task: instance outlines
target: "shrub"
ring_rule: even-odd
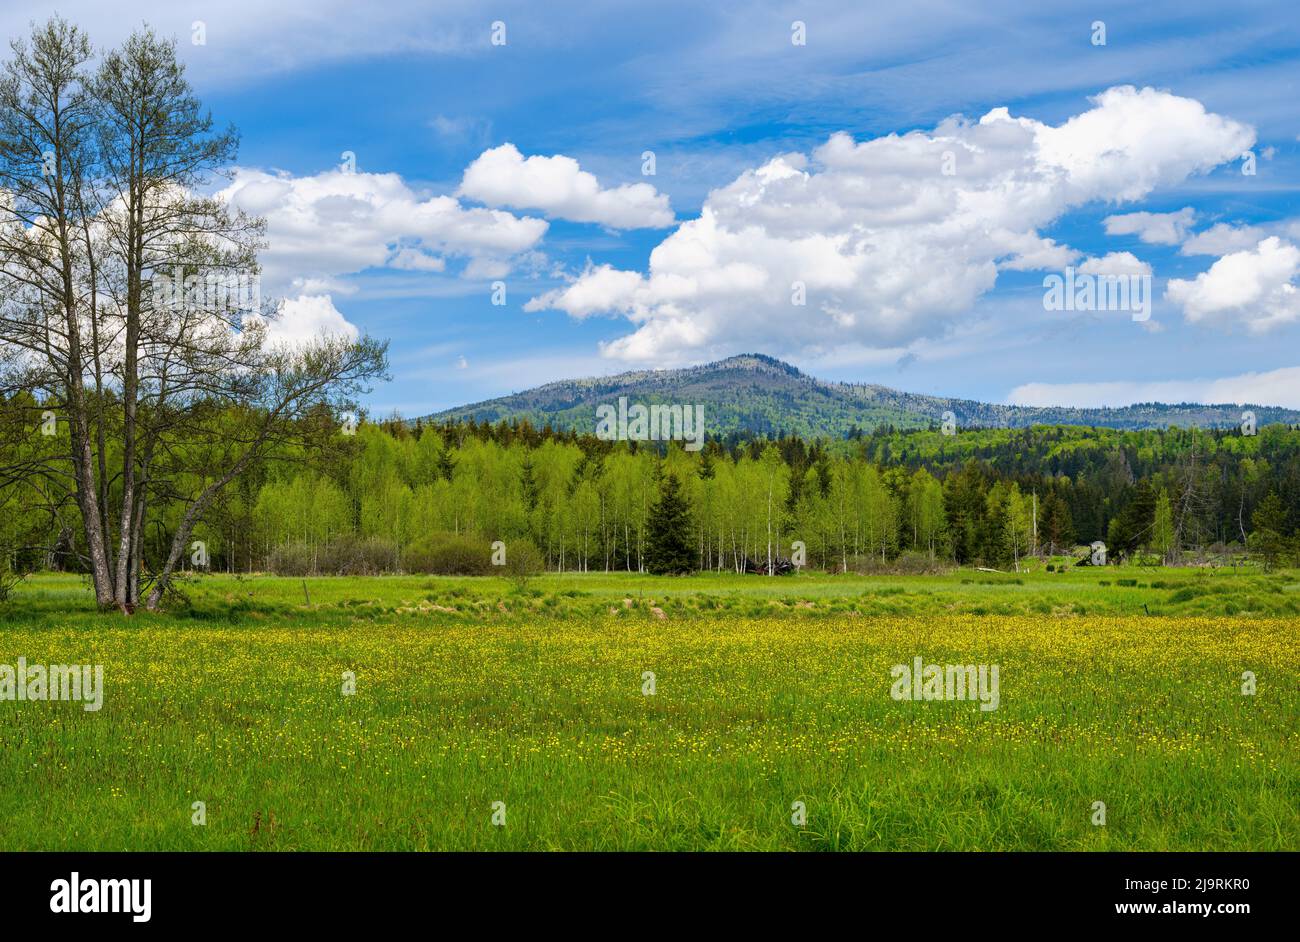
[[[493,573],[490,542],[484,537],[447,533],[434,533],[417,541],[407,548],[402,559],[405,571],[415,573],[449,575],[485,575]]]
[[[900,553],[893,563],[896,571],[903,574],[935,574],[948,571],[950,567],[947,563],[924,552],[916,551],[905,551]]]
[[[276,546],[268,556],[266,565],[269,571],[281,576],[305,576],[315,573],[315,549],[309,545],[301,542],[293,542]]]
[[[541,573],[545,567],[544,555],[528,539],[510,540],[506,546],[506,559],[501,574],[512,581],[518,589],[523,590],[531,578]],[[581,593],[574,592],[564,594],[580,595]]]
[[[365,538],[348,535],[340,537],[328,543],[316,546],[300,542],[287,543],[276,547],[267,558],[267,568],[275,574],[285,576],[332,575],[371,575],[394,571],[397,554],[396,543],[380,538]]]
[[[933,558],[927,553],[914,551],[904,551],[892,560],[883,560],[877,555],[863,555],[853,556],[848,559],[846,571],[862,575],[927,574],[935,574],[949,571],[950,565],[941,560]]]
[[[391,540],[375,537],[366,538],[348,535],[339,538],[326,545],[318,556],[317,571],[323,574],[343,575],[372,575],[396,571],[398,552],[396,543]]]

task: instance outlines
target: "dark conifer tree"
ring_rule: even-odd
[[[449,482],[452,480],[455,466],[455,460],[445,442],[438,454],[436,461],[438,473],[443,479]]]
[[[646,560],[647,570],[654,574],[684,574],[695,570],[695,548],[692,543],[690,505],[681,491],[681,486],[675,475],[670,474],[665,476],[661,484],[659,499],[652,509],[648,522]]]
[[[523,505],[528,512],[532,512],[536,508],[540,495],[540,489],[535,478],[531,458],[527,458],[522,462],[521,477],[521,485]]]

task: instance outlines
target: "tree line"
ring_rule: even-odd
[[[547,569],[567,571],[769,571],[783,559],[830,571],[863,571],[951,563],[1016,568],[1029,556],[1070,554],[1095,541],[1105,542],[1111,561],[1139,556],[1172,563],[1228,549],[1248,550],[1273,565],[1293,555],[1300,479],[1300,432],[1275,426],[1251,436],[1185,429],[1142,432],[1048,427],[942,433],[885,430],[857,440],[755,439],[727,444],[713,440],[694,454],[675,445],[614,442],[517,423],[431,425],[393,420],[350,427],[323,408],[296,440],[280,442],[248,464],[188,531],[186,568],[302,573],[423,571],[491,572],[491,544],[536,555]],[[87,554],[68,507],[50,504],[48,493],[31,483],[7,489],[9,544],[29,547],[23,566],[84,567]],[[0,428],[27,430],[0,451],[10,466],[41,447],[62,454],[61,426],[52,438],[33,431],[45,403],[15,395],[0,407]],[[141,535],[144,564],[157,566],[173,544],[190,504],[179,499],[159,505],[153,531]],[[193,458],[178,444],[178,492],[192,492],[204,445]],[[217,430],[238,423],[236,416],[212,415]]]

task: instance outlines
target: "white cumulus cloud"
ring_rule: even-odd
[[[543,219],[516,216],[503,210],[463,206],[454,196],[417,194],[397,174],[332,171],[301,177],[252,169],[238,169],[231,183],[219,195],[233,206],[266,218],[268,247],[261,257],[268,289],[275,292],[289,285],[323,281],[395,262],[394,267],[433,270],[448,256],[508,265],[509,260],[536,247],[549,226]]]
[[[320,295],[302,295],[281,302],[275,316],[266,320],[266,342],[268,346],[299,347],[322,338],[341,338],[354,341],[361,335],[359,329],[347,320],[335,307],[330,294]]]
[[[604,225],[612,229],[659,228],[670,226],[675,220],[668,197],[644,182],[603,189],[595,175],[581,169],[579,162],[565,155],[524,157],[513,144],[507,143],[483,152],[465,171],[459,191],[460,195],[490,206],[541,211],[553,218]]]
[[[1122,277],[1127,276],[1150,277],[1153,273],[1150,265],[1128,252],[1113,252],[1098,258],[1088,258],[1078,266],[1079,273],[1107,277]]]
[[[1300,248],[1274,235],[1259,241],[1254,248],[1230,253],[1220,258],[1206,271],[1189,280],[1171,279],[1166,286],[1166,297],[1181,307],[1187,322],[1225,327],[1241,325],[1252,333],[1262,333],[1280,325],[1300,320],[1300,292],[1295,282],[1300,269]]]
[[[1195,223],[1195,212],[1190,206],[1176,212],[1164,213],[1139,212],[1107,216],[1103,221],[1106,233],[1110,235],[1136,235],[1143,243],[1163,245],[1174,245],[1182,243],[1186,239],[1188,230]]]
[[[1300,241],[1300,219],[1292,218],[1251,225],[1243,224],[1217,223],[1209,228],[1190,237],[1180,248],[1180,254],[1189,256],[1202,255],[1224,256],[1236,252],[1254,248],[1261,240],[1274,235],[1295,243]]]
[[[386,262],[388,267],[400,270],[436,272],[446,271],[446,259],[409,246],[397,250]]]
[[[1200,255],[1222,256],[1234,252],[1253,248],[1269,234],[1258,226],[1237,226],[1226,223],[1217,223],[1208,229],[1194,235],[1185,242],[1180,249],[1180,254],[1189,256]]]
[[[1233,159],[1255,142],[1253,129],[1206,111],[1199,102],[1161,91],[1124,86],[1109,89],[1095,98],[1091,109],[1055,127],[996,108],[975,122],[957,115],[928,130],[861,141],[839,132],[811,154],[782,154],[709,194],[699,216],[682,224],[653,250],[645,273],[594,265],[566,286],[532,299],[529,309],[557,309],[578,317],[601,313],[625,316],[636,329],[602,348],[607,357],[664,362],[744,348],[819,353],[848,343],[895,346],[944,333],[992,287],[1002,269],[1060,268],[1079,254],[1039,233],[1073,207],[1096,201],[1127,202]]]

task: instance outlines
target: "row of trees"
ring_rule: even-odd
[[[367,570],[419,569],[432,539],[453,538],[477,547],[484,566],[492,541],[536,546],[548,568],[573,571],[682,569],[682,546],[688,546],[690,569],[740,572],[799,554],[808,566],[836,571],[939,561],[1017,568],[1027,556],[1072,553],[1077,545],[1103,540],[1116,560],[1142,552],[1171,561],[1206,547],[1197,537],[1211,531],[1224,494],[1240,505],[1242,537],[1237,541],[1272,563],[1289,555],[1296,523],[1282,496],[1300,433],[1287,433],[1268,450],[1220,464],[1200,450],[1172,446],[1179,433],[1168,433],[1168,455],[1145,457],[1153,469],[1146,478],[1109,479],[1131,445],[1148,433],[1120,433],[1073,477],[1042,470],[1013,472],[986,458],[966,458],[959,464],[883,463],[870,457],[871,444],[757,440],[725,449],[714,441],[696,454],[672,446],[662,450],[513,426],[410,426],[401,422],[364,423],[352,431],[324,414],[303,420],[315,429],[313,441],[277,442],[214,499],[187,534],[204,552],[186,563],[240,572],[277,567],[289,548],[296,567],[331,572],[364,544]],[[33,490],[21,497],[11,487],[12,521],[24,521],[26,545],[44,548],[27,565],[83,565],[82,537]],[[151,566],[169,552],[190,505],[180,500],[158,506],[154,533],[142,534],[142,554]],[[8,449],[9,460],[43,446],[55,455],[67,450],[58,440],[34,434],[29,423],[24,447]],[[43,404],[14,397],[0,409],[0,424],[37,413]],[[192,492],[204,476],[193,469],[171,479],[180,492]],[[173,460],[190,469],[200,465],[177,444]],[[1021,465],[1039,465],[1041,446],[1023,456]],[[1250,483],[1247,492],[1225,486],[1240,475]],[[969,433],[996,441],[1003,432]]]

